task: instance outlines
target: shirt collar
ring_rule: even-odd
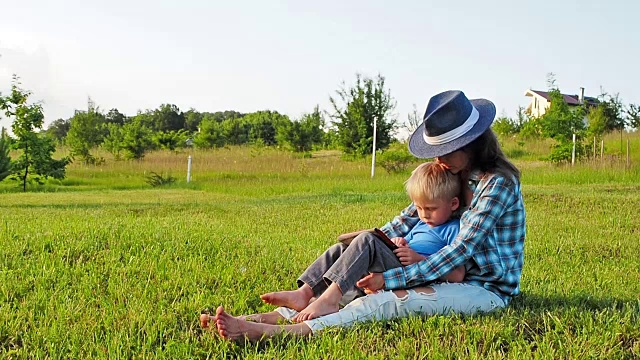
[[[475,170],[470,172],[468,179],[468,185],[470,189],[471,189],[474,193],[476,189],[483,176],[482,172],[478,170]]]

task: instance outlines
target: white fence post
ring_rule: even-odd
[[[630,141],[631,140],[627,139],[627,145],[626,152],[627,150],[626,157],[626,164],[627,168],[630,168],[631,163],[630,162]]]
[[[376,150],[377,130],[377,119],[374,118],[373,131],[373,140],[372,161],[371,174],[371,178],[373,178],[375,173]]]
[[[573,134],[573,143],[572,154],[572,158],[571,162],[572,166],[575,164],[576,146],[576,134]]]
[[[188,184],[191,180],[192,161],[192,157],[190,154],[188,157],[188,161],[187,178],[187,182]]]

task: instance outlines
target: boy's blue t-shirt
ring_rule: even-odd
[[[460,219],[452,219],[441,225],[434,227],[432,227],[420,220],[405,237],[405,239],[408,243],[409,247],[418,253],[424,256],[429,256],[435,253],[445,246],[451,244],[456,237],[459,231],[460,223]]]

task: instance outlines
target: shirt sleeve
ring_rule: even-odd
[[[403,237],[409,233],[413,227],[418,223],[419,219],[416,208],[412,202],[411,204],[401,211],[400,215],[397,216],[389,222],[380,228],[389,238],[399,237]]]
[[[455,241],[450,245],[446,246],[436,253],[424,260],[408,266],[391,269],[383,273],[385,281],[385,289],[401,289],[416,286],[442,277],[472,257],[476,250],[494,229],[500,217],[504,214],[516,197],[513,189],[509,187],[506,179],[500,176],[494,176],[483,190],[477,196],[477,200],[474,206],[463,214],[459,233]]]

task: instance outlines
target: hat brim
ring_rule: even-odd
[[[424,132],[424,122],[414,131],[410,138],[408,146],[411,153],[418,158],[432,158],[448,154],[460,149],[477,138],[489,128],[494,120],[496,113],[495,105],[491,101],[484,99],[472,99],[470,101],[477,110],[479,114],[479,118],[472,128],[466,133],[460,137],[444,144],[436,145],[430,145],[426,143],[423,136]]]

